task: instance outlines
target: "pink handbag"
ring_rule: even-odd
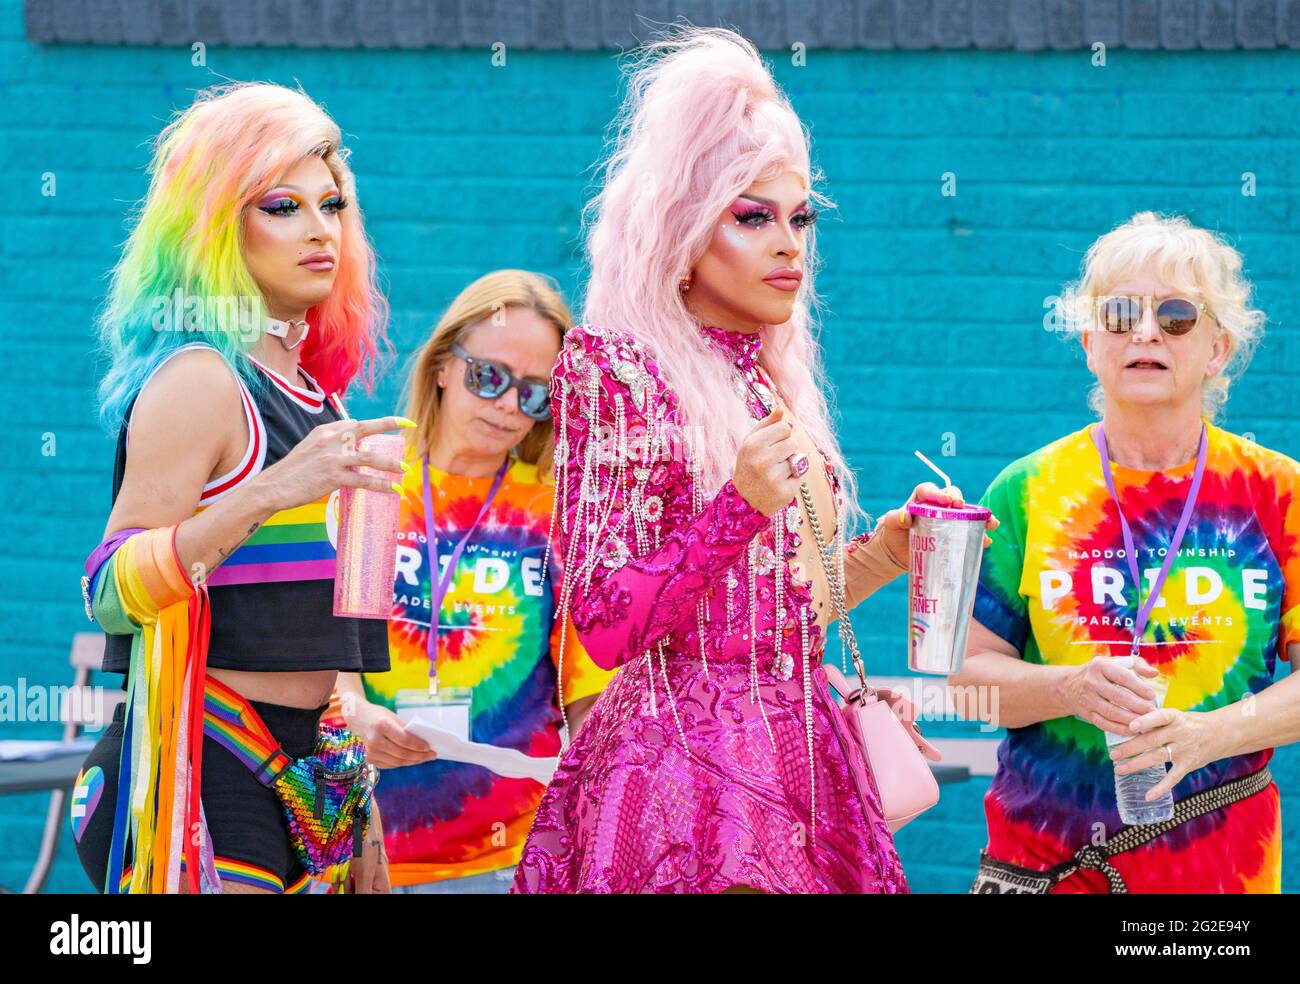
[[[838,714],[847,734],[858,745],[860,756],[847,756],[862,798],[869,801],[873,787],[878,791],[883,814],[892,831],[896,831],[938,802],[940,790],[926,759],[938,762],[941,757],[937,749],[922,737],[916,723],[916,713],[909,699],[901,692],[870,686],[846,605],[844,585],[844,542],[838,539],[838,562],[832,566],[828,559],[832,551],[827,546],[807,482],[800,485],[800,495],[813,532],[838,619],[836,627],[849,652],[860,686],[854,690],[842,672],[830,664],[823,664],[828,682],[844,701],[843,708],[832,700],[833,713]],[[839,520],[839,502],[836,498],[836,530],[842,532]]]
[[[831,701],[834,711],[840,715],[846,731],[857,744],[861,752],[860,760],[850,755],[850,763],[860,789],[865,793],[870,790],[873,777],[884,815],[892,831],[896,831],[938,802],[939,788],[926,760],[938,762],[941,757],[937,749],[923,738],[915,722],[915,709],[906,694],[886,688],[874,688],[867,684],[860,658],[855,651],[853,660],[862,686],[854,688],[839,669],[829,663],[824,665],[828,682],[844,701],[843,708]],[[860,763],[864,763],[871,775],[863,775]]]

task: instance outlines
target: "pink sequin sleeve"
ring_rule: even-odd
[[[747,502],[729,479],[717,492],[692,509],[692,486],[680,440],[672,440],[677,421],[674,396],[662,383],[654,363],[631,340],[602,330],[578,327],[569,332],[553,375],[559,481],[556,506],[562,519],[555,543],[567,574],[568,610],[590,657],[597,665],[611,669],[650,650],[676,629],[693,624],[696,602],[743,558],[749,542],[772,521]]]

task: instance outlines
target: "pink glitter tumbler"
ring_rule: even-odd
[[[391,612],[395,569],[396,540],[400,505],[399,495],[344,486],[340,491],[340,509],[333,613],[341,617],[387,618]],[[358,442],[358,449],[403,460],[404,438],[400,435],[369,435]],[[362,473],[394,481],[399,476],[362,466]]]

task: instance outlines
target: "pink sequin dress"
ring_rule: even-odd
[[[905,893],[907,885],[875,788],[858,790],[849,765],[861,755],[832,712],[822,661],[824,635],[811,614],[811,587],[792,578],[788,562],[777,564],[775,548],[790,558],[802,527],[793,515],[762,516],[728,481],[712,497],[702,497],[685,455],[669,447],[678,418],[675,394],[662,382],[654,358],[628,336],[593,325],[569,331],[553,379],[556,403],[557,525],[552,546],[565,571],[562,601],[594,661],[620,667],[565,753],[540,805],[517,870],[512,892],[715,892],[741,885],[769,893]],[[738,368],[737,391],[761,419],[760,336],[705,328]],[[778,608],[784,615],[779,657],[775,640]]]

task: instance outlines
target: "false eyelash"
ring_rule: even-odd
[[[738,223],[754,225],[751,220],[760,218],[767,222],[774,221],[775,217],[770,210],[763,208],[758,208],[751,211],[738,215],[733,216]]]
[[[269,215],[286,215],[298,210],[299,206],[297,202],[291,199],[286,198],[279,201],[276,205],[271,207],[263,206],[259,206],[260,210]]]
[[[341,211],[347,208],[351,202],[346,199],[340,198],[331,203],[327,202],[326,204],[333,206],[335,212]]]
[[[806,228],[814,224],[817,220],[819,216],[819,211],[815,209],[808,209],[806,212],[792,220],[797,222],[800,228]]]

